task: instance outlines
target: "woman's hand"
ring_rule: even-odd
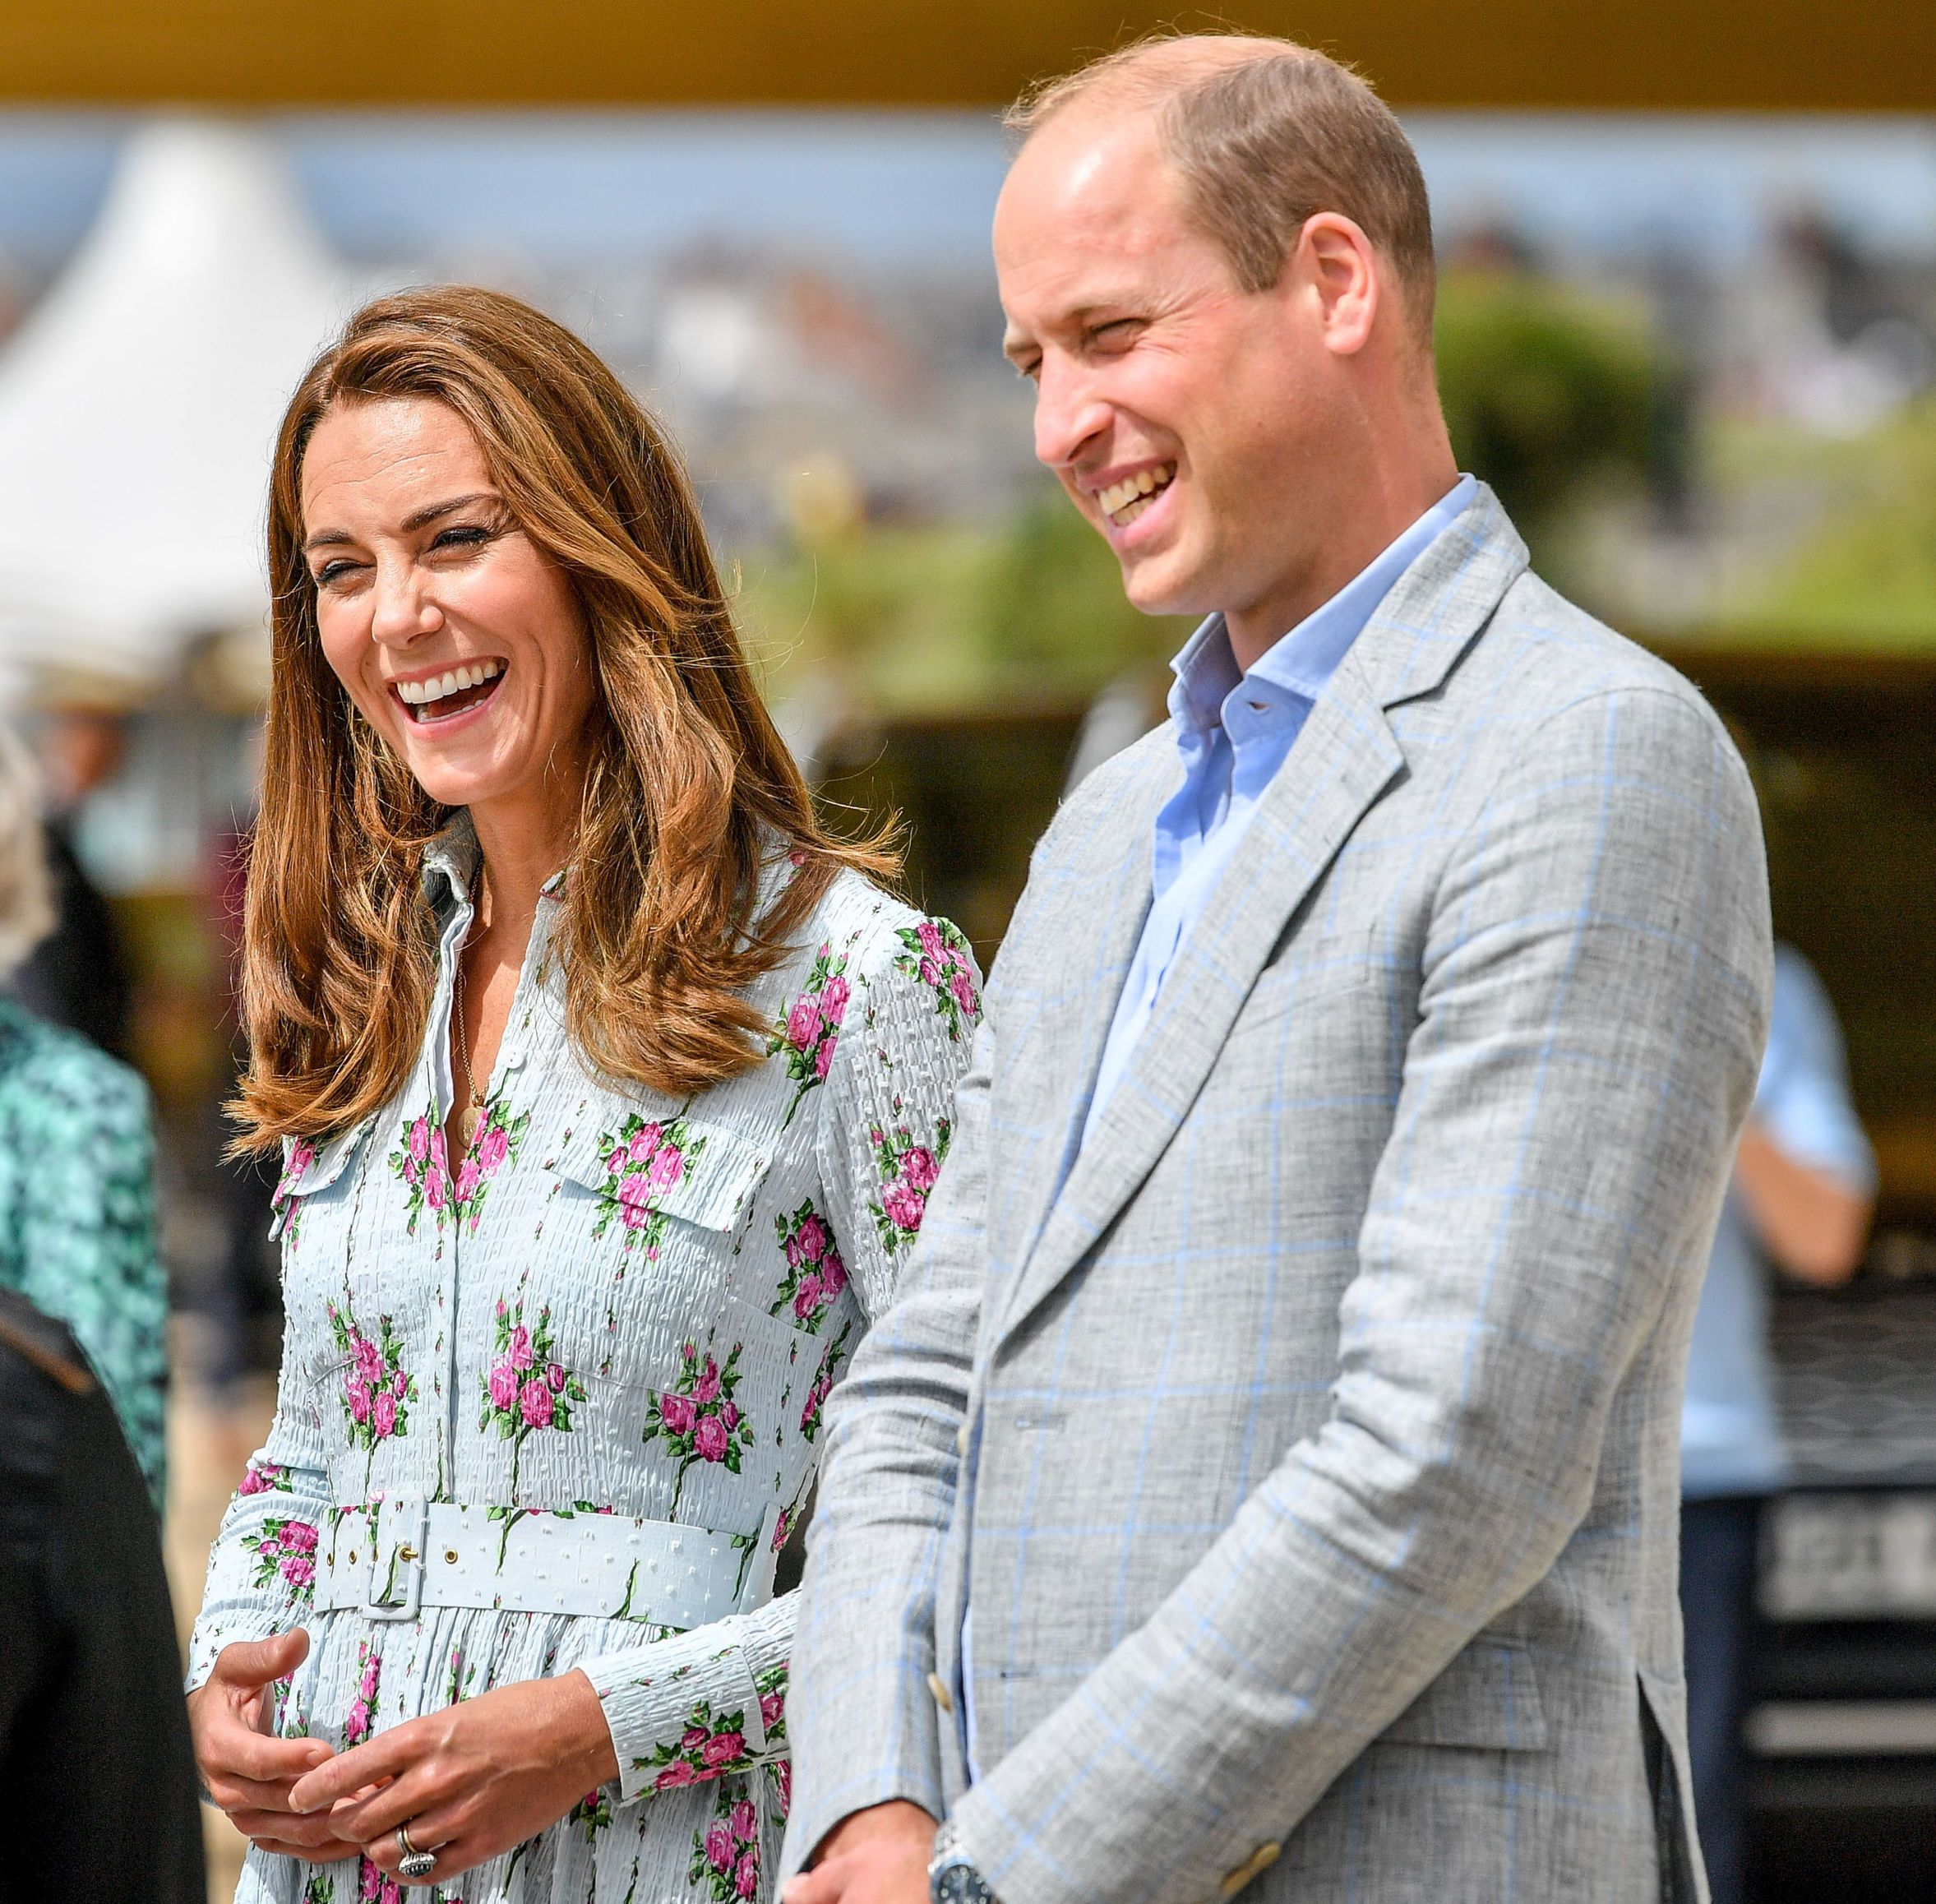
[[[305,1817],[290,1800],[293,1786],[332,1757],[330,1746],[321,1739],[279,1739],[269,1732],[273,1707],[267,1689],[299,1665],[309,1649],[307,1633],[299,1629],[265,1641],[233,1643],[222,1649],[207,1681],[187,1699],[196,1758],[210,1795],[241,1832],[264,1850],[322,1863],[356,1855],[358,1845],[339,1837],[326,1812]]]
[[[618,1776],[617,1763],[601,1703],[585,1675],[576,1671],[555,1678],[515,1683],[404,1723],[325,1763],[298,1782],[289,1795],[293,1806],[325,1819],[335,1839],[353,1842],[386,1872],[395,1874],[402,1855],[396,1828],[407,1824],[414,1849],[439,1853],[434,1874],[417,1882],[440,1883],[550,1827],[590,1791]]]

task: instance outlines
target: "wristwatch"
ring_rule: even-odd
[[[954,1822],[945,1819],[937,1829],[928,1869],[931,1904],[1000,1904],[990,1886],[975,1868],[966,1849],[960,1844]]]

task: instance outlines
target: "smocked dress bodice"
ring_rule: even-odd
[[[566,1035],[562,974],[550,945],[561,890],[547,888],[473,1147],[453,1169],[441,1134],[453,1098],[449,1033],[457,951],[469,927],[474,839],[461,826],[427,856],[441,934],[437,982],[419,1060],[404,1091],[362,1125],[290,1145],[276,1202],[287,1320],[275,1422],[223,1521],[192,1647],[190,1685],[201,1683],[224,1645],[304,1625],[312,1645],[279,1703],[278,1729],[352,1747],[378,1731],[498,1685],[582,1667],[603,1699],[621,1773],[548,1832],[429,1894],[473,1904],[500,1899],[763,1898],[786,1809],[785,1685],[794,1596],[770,1597],[774,1562],[812,1483],[825,1398],[892,1288],[948,1144],[953,1091],[979,1008],[973,961],[960,936],[844,872],[830,886],[788,958],[748,992],[768,1027],[762,1064],[686,1102],[593,1074]],[[307,1904],[393,1904],[396,1884],[367,1862],[321,1868],[252,1851],[238,1898]]]

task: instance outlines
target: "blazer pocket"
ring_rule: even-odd
[[[1380,1736],[1386,1741],[1425,1745],[1534,1751],[1545,1749],[1548,1743],[1546,1724],[1531,1655],[1520,1641],[1481,1634]]]

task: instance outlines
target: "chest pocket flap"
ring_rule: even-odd
[[[376,1120],[371,1116],[319,1144],[309,1139],[284,1139],[284,1166],[272,1199],[271,1240],[280,1238],[302,1200],[326,1190],[336,1182],[349,1168]]]
[[[590,1107],[579,1127],[566,1133],[547,1166],[565,1180],[643,1213],[661,1213],[710,1230],[723,1232],[734,1228],[772,1159],[767,1150],[731,1125],[681,1116],[659,1121],[631,1113],[601,1125]]]

